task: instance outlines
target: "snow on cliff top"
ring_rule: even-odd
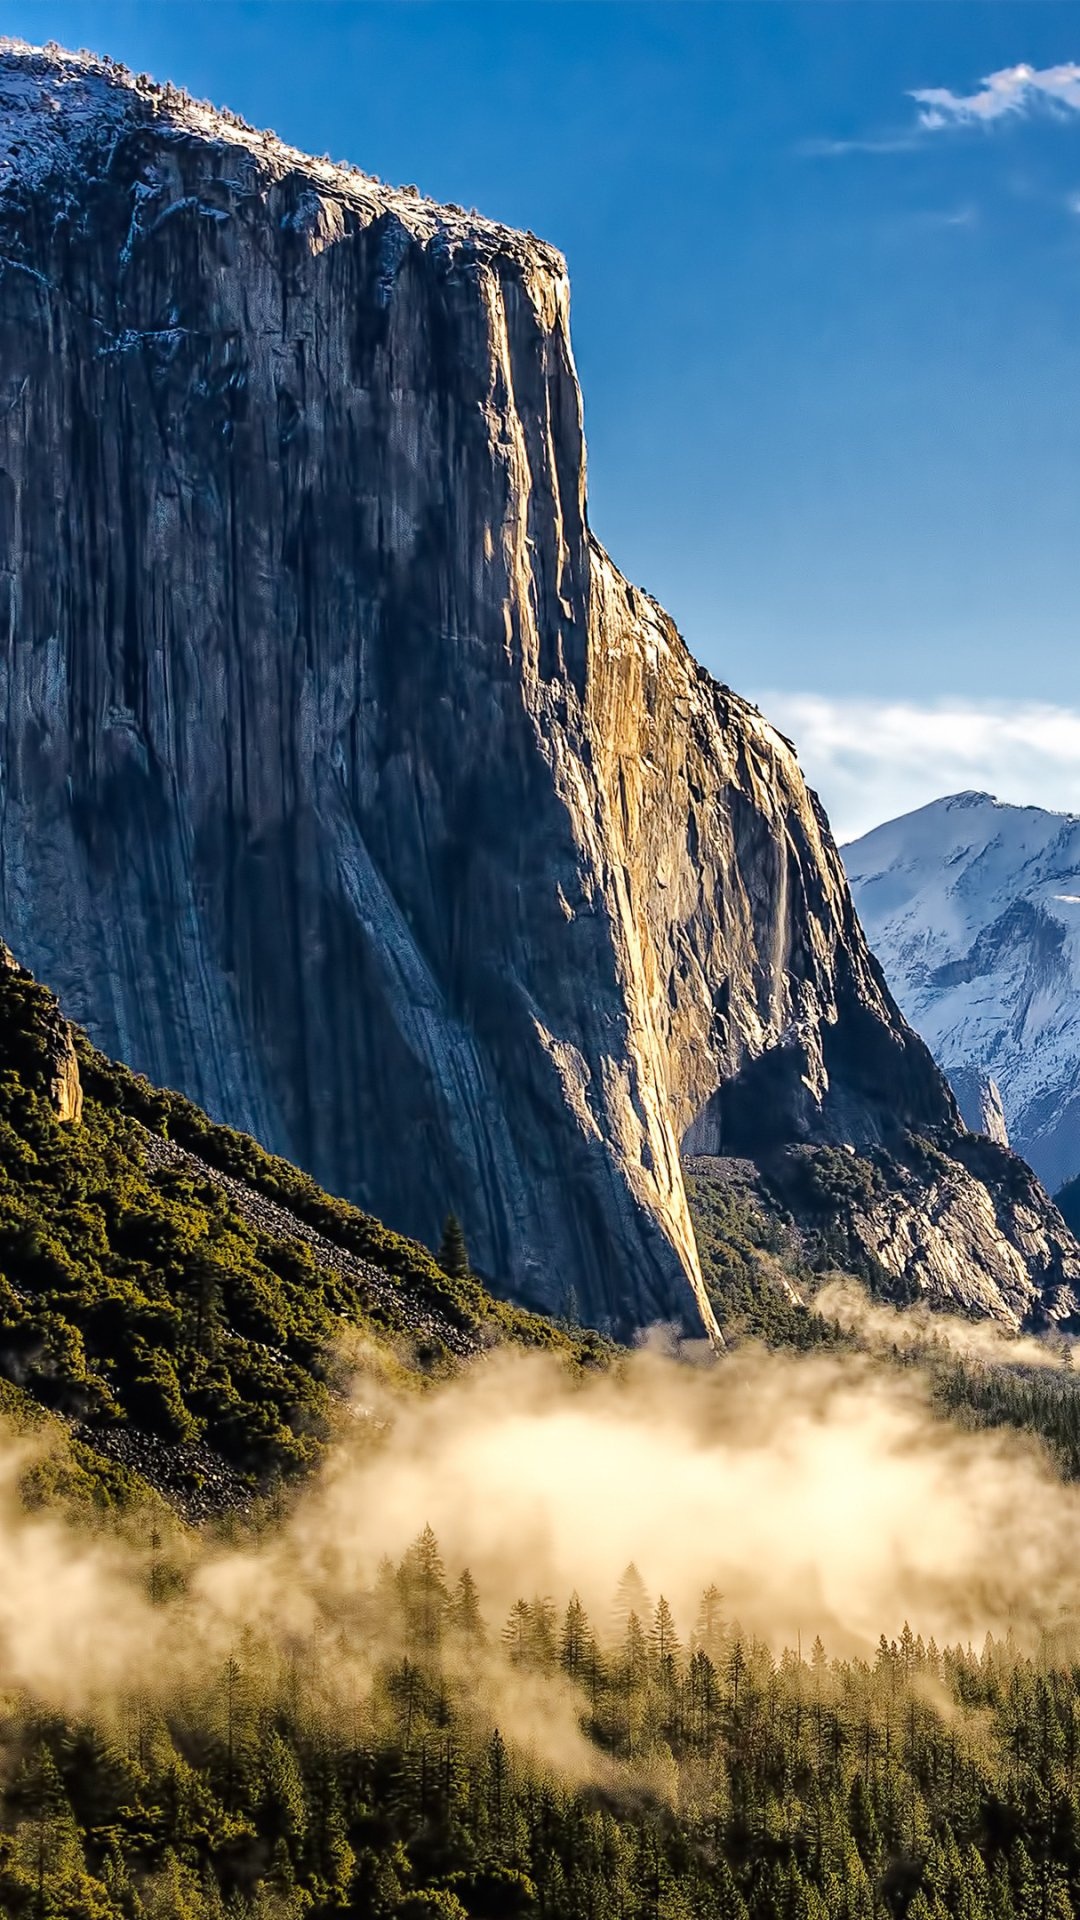
[[[562,254],[547,243],[452,204],[440,205],[411,188],[392,188],[350,164],[305,154],[271,132],[253,128],[234,113],[197,100],[170,84],[162,85],[115,62],[83,50],[73,54],[51,42],[41,47],[0,35],[0,195],[14,183],[40,189],[54,179],[79,178],[108,158],[120,137],[144,126],[170,137],[187,135],[249,152],[272,177],[299,170],[319,189],[347,201],[372,218],[391,210],[422,241],[441,231],[459,241],[472,237],[493,250],[536,259],[563,278],[567,272]]]

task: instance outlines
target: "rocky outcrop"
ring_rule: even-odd
[[[78,1122],[82,1113],[82,1091],[77,1058],[67,1022],[58,1022],[54,1043],[50,1050],[47,1085],[48,1095],[59,1120],[63,1122]]]
[[[448,1207],[463,1218],[475,1267],[523,1300],[625,1332],[659,1316],[709,1328],[679,1150],[764,1153],[792,1140],[842,1140],[866,1148],[904,1127],[957,1129],[956,1107],[922,1044],[900,1020],[858,930],[837,852],[788,742],[693,662],[664,612],[624,581],[588,532],[580,397],[571,356],[565,263],[544,243],[297,153],[227,118],[93,60],[9,48],[0,64],[0,924],[101,1045],[302,1163],[394,1225],[433,1243]]]
[[[972,1314],[1000,1318],[1016,1328],[1075,1321],[1080,1300],[1080,1253],[1056,1210],[1027,1166],[990,1139],[974,1134],[955,1155],[932,1150],[891,1159],[880,1189],[867,1206],[853,1210],[850,1229],[862,1250],[909,1293]]]
[[[1000,1088],[993,1076],[969,1066],[956,1065],[949,1069],[948,1078],[963,1120],[970,1131],[985,1135],[999,1145],[1007,1147],[1010,1143]]]
[[[1013,1330],[1075,1327],[1080,1309],[1080,1246],[1026,1164],[988,1138],[970,1134],[952,1142],[949,1153],[925,1138],[910,1135],[862,1155],[840,1147],[794,1145],[750,1163],[728,1157],[691,1158],[686,1164],[695,1209],[704,1219],[708,1246],[710,1209],[718,1196],[739,1195],[739,1203],[780,1224],[797,1248],[800,1261],[820,1272],[851,1272],[894,1300],[998,1320]],[[762,1279],[783,1285],[783,1268],[766,1258]]]
[[[77,1055],[71,1026],[62,1014],[54,995],[40,984],[22,967],[5,943],[0,940],[0,1071],[14,1071],[27,1089],[46,1098],[60,1122],[78,1122],[82,1117],[83,1095]]]

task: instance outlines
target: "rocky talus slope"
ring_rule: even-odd
[[[797,1140],[872,1146],[908,1128],[957,1135],[956,1109],[925,1048],[899,1017],[857,925],[838,855],[788,742],[693,662],[663,610],[622,578],[587,529],[583,431],[563,259],[543,242],[320,160],[102,61],[6,45],[0,68],[0,927],[102,1046],[315,1171],[322,1182],[431,1244],[449,1206],[462,1217],[477,1268],[524,1302],[556,1311],[572,1296],[585,1320],[624,1333],[659,1316],[710,1329],[679,1152],[767,1154]],[[1014,1255],[995,1240],[985,1284]]]
[[[144,1129],[140,1143],[144,1164],[153,1171],[168,1169],[208,1182],[224,1195],[238,1217],[267,1241],[307,1246],[320,1266],[332,1272],[352,1289],[368,1310],[379,1308],[390,1318],[399,1337],[423,1344],[436,1342],[459,1359],[477,1355],[487,1345],[483,1330],[454,1318],[429,1301],[396,1285],[387,1271],[334,1242],[290,1208],[269,1197],[257,1187],[150,1129]]]

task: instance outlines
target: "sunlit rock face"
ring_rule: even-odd
[[[664,612],[620,576],[587,530],[581,401],[571,353],[565,263],[544,243],[300,154],[217,113],[95,61],[8,47],[0,60],[0,636],[2,647],[0,929],[103,1047],[311,1168],[320,1180],[431,1243],[448,1208],[462,1216],[476,1268],[522,1300],[626,1333],[660,1317],[709,1330],[679,1151],[761,1153],[795,1139],[874,1143],[900,1127],[953,1128],[955,1107],[926,1051],[898,1016],[863,942],[831,837],[786,741],[693,662]]]

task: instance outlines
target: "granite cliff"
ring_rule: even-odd
[[[587,528],[581,401],[571,351],[566,266],[547,244],[321,160],[101,60],[6,44],[0,80],[0,929],[100,1045],[313,1170],[322,1182],[430,1243],[448,1206],[462,1215],[477,1269],[525,1301],[626,1332],[660,1315],[710,1329],[679,1153],[763,1155],[815,1140],[870,1149],[906,1130],[960,1138],[957,1110],[925,1047],[899,1016],[860,932],[833,839],[786,740],[693,661],[663,610],[621,577]],[[984,1292],[1016,1248],[989,1232]]]

